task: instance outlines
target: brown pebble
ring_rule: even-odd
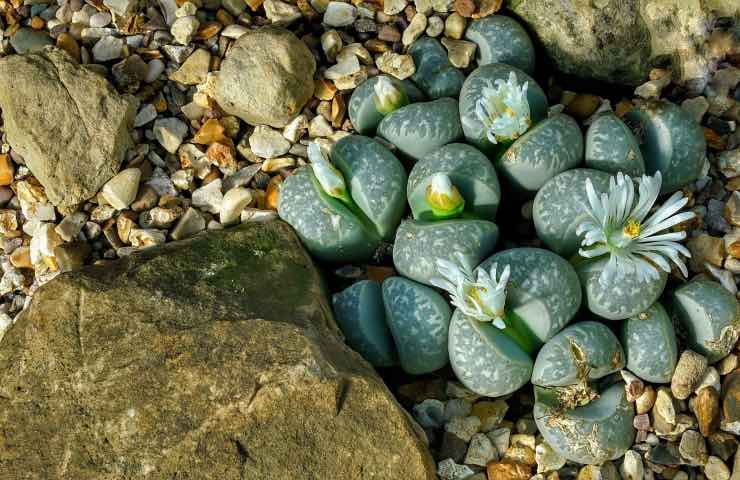
[[[487,473],[488,479],[505,480],[529,480],[532,475],[532,466],[526,465],[503,462],[492,462],[487,465]]]
[[[10,261],[12,265],[16,268],[26,268],[31,269],[33,268],[33,264],[30,257],[30,248],[27,246],[22,246],[15,249],[10,255]]]
[[[649,431],[651,427],[651,424],[649,416],[646,412],[642,414],[639,414],[634,417],[633,421],[633,425],[635,429],[643,431]]]
[[[80,47],[74,37],[67,32],[61,34],[57,37],[56,46],[66,52],[74,59],[79,63],[81,59]]]
[[[43,18],[42,18],[38,16],[35,16],[31,18],[30,27],[36,30],[40,30],[45,27],[46,23]]]
[[[681,355],[676,366],[671,383],[671,391],[674,397],[681,400],[687,399],[695,389],[701,380],[708,365],[707,359],[702,355],[690,350],[685,350]]]
[[[566,113],[582,120],[588,118],[594,113],[601,103],[601,99],[597,95],[589,94],[577,94],[568,104],[565,109],[565,113]]]
[[[10,155],[6,154],[0,154],[0,186],[8,186],[13,182],[15,170],[14,169],[13,163],[11,160]]]
[[[694,409],[701,434],[706,437],[711,435],[719,430],[720,422],[720,395],[712,386],[701,388],[694,400]]]
[[[401,40],[401,34],[399,30],[395,27],[391,25],[385,25],[381,26],[378,32],[377,39],[388,42],[396,42]]]
[[[471,18],[476,9],[476,6],[473,0],[454,0],[454,11],[462,16],[467,18]]]
[[[369,39],[364,45],[370,52],[375,53],[383,53],[389,50],[388,44],[378,39]]]
[[[724,422],[733,423],[740,421],[740,370],[735,370],[735,371],[726,376],[722,384],[722,418]]]

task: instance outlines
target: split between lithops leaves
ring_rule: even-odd
[[[315,176],[324,191],[330,196],[338,199],[348,205],[352,205],[353,203],[349,195],[343,175],[328,159],[324,154],[319,144],[315,142],[311,142],[308,146],[308,156]]]
[[[693,212],[676,213],[689,202],[681,192],[676,192],[659,208],[652,215],[648,215],[660,192],[662,179],[659,171],[652,177],[645,175],[638,180],[639,194],[635,199],[634,183],[630,177],[621,173],[610,179],[609,191],[598,196],[590,180],[586,180],[586,189],[589,205],[587,212],[589,218],[578,226],[577,235],[584,235],[579,253],[582,257],[591,258],[609,254],[609,261],[599,277],[600,284],[605,285],[635,274],[642,283],[657,279],[661,276],[658,268],[669,273],[671,269],[667,259],[671,260],[686,277],[688,273],[681,255],[691,257],[690,252],[678,242],[686,238],[686,232],[662,232],[695,216]]]
[[[510,72],[508,79],[505,83],[502,79],[497,79],[493,85],[489,82],[487,87],[483,88],[481,97],[476,104],[476,114],[485,127],[488,140],[494,144],[512,142],[528,130],[532,124],[530,108],[527,98],[528,81],[520,86],[514,72]]]
[[[456,186],[452,184],[451,180],[446,173],[440,172],[433,175],[429,184],[426,190],[426,199],[430,207],[435,218],[439,220],[454,218],[462,214],[465,207],[465,201]]]
[[[441,259],[437,259],[437,269],[443,278],[433,278],[431,281],[433,285],[445,290],[451,294],[451,303],[467,316],[483,322],[490,322],[499,329],[505,329],[507,325],[504,318],[505,312],[506,289],[510,273],[510,266],[506,266],[497,279],[497,264],[492,265],[490,272],[480,269],[476,278],[471,268],[465,261],[465,257],[458,252],[455,255],[456,263]]]
[[[375,95],[372,98],[376,108],[381,114],[386,115],[408,104],[409,100],[405,92],[396,86],[389,78],[380,76],[374,86]]]

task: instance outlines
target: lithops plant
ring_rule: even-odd
[[[437,99],[445,97],[457,98],[465,78],[464,74],[450,63],[447,51],[436,39],[429,37],[423,37],[416,41],[409,47],[408,52],[413,59],[416,69],[414,74],[410,77],[430,99]]]
[[[626,365],[629,370],[643,380],[654,383],[667,383],[671,381],[678,357],[677,341],[674,328],[670,318],[661,304],[657,302],[643,312],[624,321],[621,326],[621,338],[626,357]]]
[[[656,172],[661,172],[663,179],[661,193],[672,192],[697,179],[702,171],[706,149],[706,143],[701,127],[686,111],[671,102],[650,100],[639,102],[636,106],[625,114],[625,120],[636,133],[640,142],[647,172],[652,175]]]
[[[453,219],[441,221],[423,222],[409,220],[402,222],[397,231],[393,252],[393,260],[395,268],[400,274],[423,284],[432,285],[431,279],[437,276],[436,263],[438,259],[454,260],[454,254],[463,255],[467,264],[476,265],[493,252],[499,236],[499,230],[496,224],[487,220],[469,219]]]
[[[686,330],[686,336],[689,346],[694,350],[706,356],[710,363],[718,361],[728,355],[737,341],[740,334],[740,305],[734,295],[717,283],[706,279],[696,279],[676,289],[673,294],[672,310]]]
[[[374,366],[386,367],[398,364],[398,358],[392,338],[386,322],[382,296],[381,285],[377,282],[369,280],[364,280],[356,283],[339,293],[333,296],[333,309],[338,325],[345,335],[348,345]]]
[[[587,307],[594,313],[606,319],[617,320],[628,318],[643,312],[658,299],[664,289],[668,274],[671,270],[669,260],[678,267],[685,277],[688,273],[681,256],[690,257],[690,252],[678,242],[685,238],[686,232],[665,232],[671,228],[694,217],[694,212],[679,212],[689,200],[677,191],[660,208],[649,214],[661,190],[661,175],[659,171],[654,177],[644,176],[638,180],[639,190],[636,197],[634,183],[631,178],[620,173],[610,179],[609,191],[598,196],[590,179],[586,179],[586,191],[589,203],[587,220],[579,225],[576,234],[583,235],[582,246],[578,254],[586,260],[575,260],[575,266],[581,280]]]
[[[408,203],[411,207],[414,218],[418,220],[433,220],[461,215],[466,212],[479,218],[489,220],[494,220],[501,198],[501,193],[497,175],[493,166],[486,156],[472,146],[454,142],[436,150],[414,165],[409,175],[407,190]],[[454,205],[449,205],[448,198],[454,201],[454,193],[444,196],[438,194],[443,193],[448,182],[458,193],[461,200]]]
[[[378,126],[377,132],[379,136],[396,146],[401,153],[413,161],[418,161],[441,146],[455,141],[461,138],[463,134],[460,122],[457,101],[451,98],[442,98],[437,100],[416,103],[405,106],[385,116]]]
[[[501,15],[493,15],[476,20],[473,20],[467,28],[465,34],[466,39],[473,42],[477,45],[477,52],[476,56],[479,66],[495,63],[502,63],[514,66],[530,75],[534,74],[535,64],[535,53],[534,46],[529,36],[522,26],[513,18]]]
[[[391,239],[405,209],[405,188],[407,180],[404,168],[391,152],[377,141],[363,136],[352,135],[339,140],[332,149],[334,164],[330,163],[320,146],[314,142],[309,145],[310,166],[300,168],[283,183],[278,200],[278,214],[294,228],[306,247],[315,257],[327,261],[360,261],[371,257],[383,239]]]
[[[533,79],[523,71],[506,64],[496,63],[478,67],[467,78],[460,93],[460,118],[466,141],[488,155],[492,160],[498,158],[511,144],[531,127],[547,117],[548,108],[545,94]]]
[[[409,80],[402,81],[386,75],[379,75],[370,78],[364,82],[353,92],[348,105],[348,112],[352,125],[359,134],[373,135],[384,116],[408,104],[424,100],[424,94]]]
[[[538,238],[544,242],[546,246],[562,256],[568,258],[577,253],[582,240],[582,236],[577,233],[578,226],[588,219],[589,202],[585,187],[586,179],[590,180],[597,194],[608,191],[610,174],[596,170],[579,168],[566,171],[557,175],[551,179],[538,191],[533,203],[533,220]]]
[[[532,376],[536,399],[534,415],[538,428],[550,446],[561,455],[572,461],[589,464],[595,464],[618,458],[631,446],[635,434],[633,426],[634,411],[632,404],[627,401],[623,383],[601,385],[598,381],[624,367],[625,356],[617,338],[609,328],[597,322],[585,321],[567,327],[547,342],[537,355]]]
[[[402,368],[407,372],[413,374],[422,374],[437,370],[448,363],[447,345],[451,311],[445,299],[433,289],[402,277],[390,277],[383,282],[382,289],[387,322],[394,340]]]
[[[585,144],[585,166],[595,169],[617,174],[619,172],[632,176],[639,176],[645,174],[645,163],[637,140],[628,126],[612,112],[608,111],[600,114],[596,117],[587,130]]]
[[[471,270],[464,256],[456,254],[454,263],[440,258],[437,264],[439,276],[432,280],[434,284],[450,293],[453,305],[457,307],[450,326],[449,348],[450,362],[457,376],[464,385],[481,395],[498,396],[513,392],[529,381],[533,365],[532,356],[538,348],[571,320],[580,307],[581,295],[577,277],[572,267],[562,258],[547,250],[532,248],[516,248],[497,253],[481,264],[475,271]]]

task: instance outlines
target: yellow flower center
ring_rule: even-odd
[[[623,230],[624,234],[629,237],[633,239],[639,236],[641,231],[641,225],[637,220],[633,219],[629,219],[626,224]]]

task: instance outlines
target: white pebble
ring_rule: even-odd
[[[356,7],[348,3],[332,1],[328,5],[323,17],[323,23],[330,26],[337,27],[345,27],[353,24],[357,16],[357,11]]]

